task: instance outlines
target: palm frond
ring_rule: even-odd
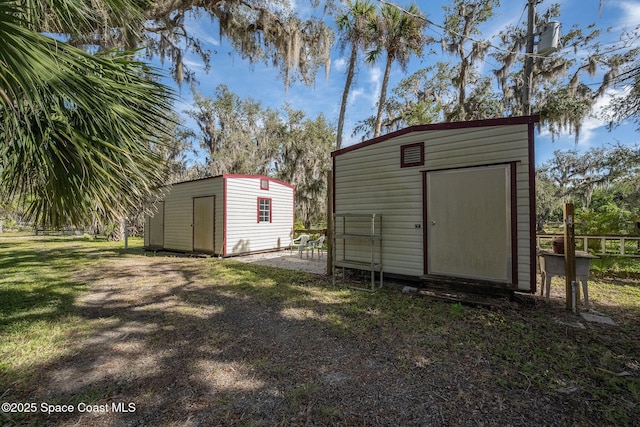
[[[143,63],[127,60],[133,52],[111,51],[95,56],[29,29],[22,17],[26,14],[13,3],[0,1],[0,94],[0,179],[4,183],[3,190],[10,195],[32,200],[29,212],[32,221],[54,225],[81,221],[97,209],[107,219],[121,216],[132,205],[141,203],[154,187],[163,183],[163,165],[150,148],[151,143],[165,134],[173,96],[168,88],[157,82],[159,72]]]

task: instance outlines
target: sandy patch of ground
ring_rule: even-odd
[[[230,259],[241,262],[294,270],[304,271],[315,274],[322,275],[327,275],[327,256],[326,252],[319,257],[317,253],[313,255],[303,253],[301,258],[297,251],[290,252],[288,249],[284,251],[268,252],[248,255],[230,258]]]

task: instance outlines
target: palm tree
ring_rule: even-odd
[[[382,118],[391,68],[395,60],[404,72],[412,54],[420,55],[426,40],[423,34],[423,30],[427,23],[417,6],[413,4],[408,8],[403,10],[394,5],[384,3],[377,19],[371,22],[371,31],[377,35],[376,48],[368,52],[367,62],[375,62],[382,53],[386,51],[386,61],[374,130],[374,138],[381,134]]]
[[[93,55],[37,32],[47,30],[73,34],[77,28],[86,29],[97,24],[103,11],[117,11],[120,0],[103,0],[99,2],[69,0],[20,2],[0,0],[0,191],[7,197],[17,197],[29,202],[28,216],[36,223],[57,226],[69,223],[79,224],[96,213],[106,221],[118,219],[132,206],[142,203],[163,180],[163,165],[150,146],[165,135],[171,109],[171,92],[157,81],[157,72],[143,63],[130,60],[131,52],[111,51]],[[137,10],[130,1],[126,14]],[[94,8],[97,4],[106,5],[100,12]]]
[[[342,144],[342,137],[348,96],[355,72],[358,52],[361,48],[367,48],[370,44],[372,40],[372,36],[369,30],[371,27],[371,22],[375,17],[375,6],[367,1],[354,0],[355,2],[348,1],[348,8],[345,13],[339,16],[336,21],[339,30],[342,34],[340,41],[340,45],[342,52],[349,45],[351,49],[346,78],[345,85],[343,92],[338,123],[336,149],[340,149]]]

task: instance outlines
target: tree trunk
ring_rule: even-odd
[[[386,99],[386,95],[389,77],[393,60],[393,58],[389,55],[388,55],[384,74],[383,79],[379,101],[378,110],[375,124],[374,133],[374,138],[380,136],[381,132],[382,120],[382,116]]]
[[[355,44],[352,48],[346,79],[345,85],[342,97],[341,105],[338,124],[337,132],[336,149],[340,149],[342,145],[342,136],[345,118],[348,97],[354,74],[355,66],[357,58],[357,47]]]
[[[123,217],[115,226],[113,230],[108,237],[108,240],[113,241],[123,241],[125,236],[125,221],[126,221]]]
[[[466,84],[468,72],[468,63],[467,59],[463,57],[460,66],[459,80],[458,85],[459,83],[458,103],[460,107],[461,115],[457,120],[465,120],[467,115],[467,111],[465,107],[466,93]]]

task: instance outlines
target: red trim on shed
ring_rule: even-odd
[[[269,210],[269,219],[268,223],[272,223],[272,215],[273,209],[272,202],[272,198],[257,197],[257,222],[259,223],[268,222],[266,221],[262,221],[261,218],[261,213],[262,211],[261,206],[261,202],[263,201],[267,201],[270,203],[268,204]]]
[[[442,168],[422,171],[423,223],[423,267],[424,275],[429,276],[428,265],[428,251],[427,232],[428,228],[427,223],[428,202],[427,191],[427,176],[429,172],[433,172],[447,170],[460,170],[503,165],[510,165],[510,202],[511,216],[510,220],[511,236],[511,257],[512,275],[510,284],[516,291],[518,288],[518,268],[517,245],[517,190],[516,186],[517,182],[517,172],[516,167],[519,162],[518,161],[508,162],[472,165],[460,167]]]
[[[536,290],[537,281],[536,272],[536,206],[535,179],[535,159],[534,136],[534,124],[530,123],[528,127],[529,171],[529,190],[530,204],[529,208],[530,224],[530,264],[531,268],[530,279],[530,291],[535,294]]]
[[[223,178],[223,180],[227,178],[235,178],[260,179],[264,179],[269,181],[275,183],[291,188],[295,188],[295,186],[293,185],[277,179],[262,175],[238,174],[222,174],[224,175],[219,175],[208,177],[191,180],[182,181],[177,183],[171,184],[167,184],[167,186],[177,186],[182,184],[189,183],[211,179],[219,178]]]
[[[343,154],[404,135],[416,132],[483,127],[526,124],[528,129],[528,159],[529,191],[530,261],[530,291],[536,293],[536,236],[535,207],[536,203],[535,188],[535,166],[534,127],[540,120],[540,115],[488,119],[460,122],[439,123],[413,126],[331,152],[333,173],[333,213],[336,213],[336,157]],[[515,288],[518,284],[517,271],[517,200],[514,207],[513,202],[514,198],[512,194],[512,218],[516,225],[512,230],[512,251],[514,251],[513,263],[516,267],[512,270]],[[426,206],[426,171],[422,171],[423,179],[423,224],[426,224],[427,217]],[[517,197],[517,180],[516,161],[512,167],[512,193],[515,192]],[[423,231],[424,273],[427,274],[427,245],[426,232]],[[468,166],[475,167],[480,165]]]
[[[420,143],[406,144],[401,146],[400,149],[401,164],[401,168],[420,166],[424,165],[425,158],[424,153],[424,142],[418,142]],[[406,160],[407,150],[411,150],[419,147],[418,159],[413,161],[407,162]]]
[[[332,156],[332,200],[332,208],[333,212],[331,213],[335,214],[336,200],[336,172],[335,174],[336,168],[336,163],[335,156]]]
[[[534,115],[530,116],[526,116],[502,118],[487,119],[471,121],[457,122],[446,122],[433,124],[419,125],[409,127],[384,135],[332,152],[330,155],[335,156],[359,149],[371,145],[375,144],[407,134],[415,132],[439,130],[461,129],[479,127],[498,126],[520,124],[527,124],[531,125],[540,121],[540,115]]]
[[[227,180],[225,176],[223,176],[223,207],[222,205],[223,213],[223,245],[222,256],[227,256]]]
[[[269,181],[275,183],[291,188],[295,188],[295,186],[291,184],[267,176],[261,175],[239,174],[224,174],[223,177],[226,178],[243,178],[264,179]]]
[[[510,163],[510,199],[511,203],[510,207],[511,213],[511,245],[512,267],[512,277],[511,279],[512,283],[517,290],[518,286],[518,258],[517,235],[518,231],[517,222],[517,166],[518,162],[514,161]]]

